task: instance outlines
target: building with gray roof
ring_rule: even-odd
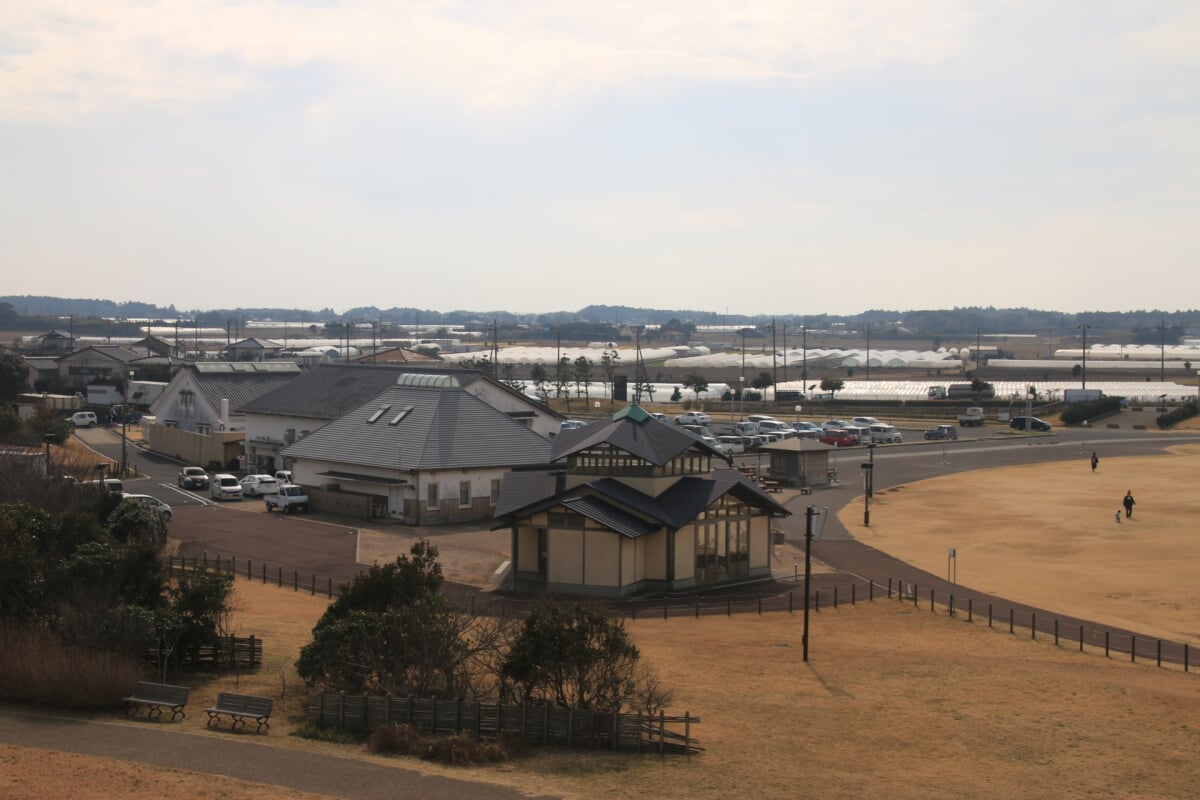
[[[294,480],[308,488],[313,507],[371,516],[391,516],[416,525],[485,519],[493,515],[502,476],[511,469],[548,468],[552,443],[514,418],[465,390],[455,376],[445,373],[390,372],[392,386],[283,449],[280,455],[291,465]]]
[[[565,432],[553,441],[554,470],[542,472],[513,471],[504,478],[496,511],[498,527],[509,527],[512,533],[510,585],[511,589],[616,598],[632,597],[649,592],[687,591],[709,586],[770,578],[773,518],[791,513],[731,466],[723,454],[692,433],[657,420],[638,406],[629,406],[608,420]]]

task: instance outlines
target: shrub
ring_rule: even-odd
[[[1059,416],[1065,425],[1073,425],[1119,411],[1121,406],[1121,397],[1102,397],[1094,401],[1072,404]]]
[[[311,722],[306,722],[293,730],[290,735],[300,738],[337,744],[358,744],[364,741],[367,737],[360,733],[355,731],[334,726],[321,725]]]
[[[372,732],[368,740],[368,747],[371,752],[415,755],[424,759],[452,765],[466,765],[507,761],[516,758],[525,756],[529,751],[529,744],[525,737],[509,734],[502,734],[493,741],[482,740],[469,733],[462,733],[440,736],[423,736],[407,724],[394,723],[381,726]]]
[[[1194,402],[1189,402],[1172,410],[1166,414],[1160,415],[1157,419],[1157,423],[1160,428],[1167,428],[1177,423],[1196,415],[1197,413],[1197,404]]]
[[[11,701],[77,709],[118,707],[138,681],[146,678],[146,666],[133,657],[104,651],[98,651],[65,645],[47,628],[36,625],[0,625],[0,698]]]

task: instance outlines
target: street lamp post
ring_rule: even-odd
[[[1076,327],[1082,331],[1082,363],[1081,374],[1082,382],[1081,389],[1086,390],[1086,372],[1087,350],[1087,331],[1090,326],[1087,324],[1081,324]]]
[[[1165,321],[1160,321],[1160,382],[1165,382]]]
[[[806,326],[802,326],[802,382],[806,383],[808,379],[807,370],[807,351],[806,336],[807,330]]]
[[[807,506],[805,513],[806,522],[805,539],[805,559],[802,655],[803,662],[808,662],[809,644],[809,622],[811,571],[811,546],[813,541],[819,541],[828,509],[819,510],[813,506]]]
[[[865,326],[866,328],[866,381],[870,382],[870,325],[868,321]]]
[[[873,454],[875,445],[871,443],[868,447],[870,461],[860,464],[864,474],[864,515],[863,522],[864,526],[869,527],[870,523],[870,502],[873,492],[873,471],[874,465]]]
[[[134,375],[134,371],[130,371],[124,385],[122,409],[122,444],[121,467],[121,475],[123,479],[127,474],[127,425],[129,413],[128,406],[128,394],[129,384]]]

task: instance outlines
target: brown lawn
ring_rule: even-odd
[[[1200,761],[1196,760],[1200,675],[1076,650],[886,600],[814,614],[810,663],[802,663],[800,614],[636,621],[628,624],[645,658],[676,693],[673,711],[689,710],[704,720],[694,730],[706,752],[690,759],[556,750],[500,767],[463,770],[397,760],[406,767],[572,798],[652,795],[663,800],[704,800],[739,796],[766,798],[1109,798],[1190,798],[1200,792]],[[858,536],[940,574],[945,570],[946,546],[958,547],[959,582],[1054,609],[1194,642],[1196,597],[1195,493],[1184,490],[1186,478],[1200,467],[1200,450],[1149,458],[1103,459],[1095,476],[1085,461],[963,474],[878,493],[869,533],[856,524],[852,506],[846,521]],[[316,597],[244,582],[238,584],[237,628],[264,637],[269,665],[258,674],[239,678],[238,691],[286,696],[266,740],[271,745],[369,756],[357,748],[309,742],[285,735],[299,720],[300,689],[291,664],[325,602]],[[118,762],[0,747],[0,797],[42,796],[181,798],[213,796],[206,778]],[[470,564],[460,574],[482,573],[489,556],[447,537],[438,543],[447,564],[460,555]],[[297,799],[305,794],[241,784],[224,796]],[[1130,487],[1139,501],[1133,519],[1118,526],[1111,516]],[[223,685],[196,687],[190,705],[200,709]],[[201,713],[176,725],[203,735],[229,736],[204,729]]]

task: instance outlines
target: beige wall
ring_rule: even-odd
[[[551,583],[574,584],[583,584],[583,539],[580,531],[567,531],[550,529],[548,547],[550,554],[547,579]]]
[[[770,524],[771,518],[764,516],[755,516],[751,518],[749,548],[749,566],[752,570],[757,568],[770,567],[771,544],[770,539]]]
[[[667,575],[666,562],[666,542],[669,535],[666,531],[661,530],[648,536],[641,537],[634,542],[638,551],[638,561],[641,574],[639,579],[665,580]]]
[[[683,581],[693,577],[696,571],[695,552],[695,530],[693,525],[687,524],[675,533],[675,581]]]
[[[585,531],[583,535],[585,560],[585,573],[584,580],[587,585],[612,587],[620,585],[618,570],[619,562],[619,541],[622,537],[618,534],[606,531]]]
[[[538,527],[519,527],[517,533],[517,562],[514,568],[520,572],[536,572],[538,567]]]
[[[216,433],[206,436],[193,433],[182,429],[158,425],[143,425],[143,435],[149,449],[185,462],[208,468],[212,462],[218,463],[222,471],[230,459],[241,453],[243,448],[243,434],[239,432]]]

